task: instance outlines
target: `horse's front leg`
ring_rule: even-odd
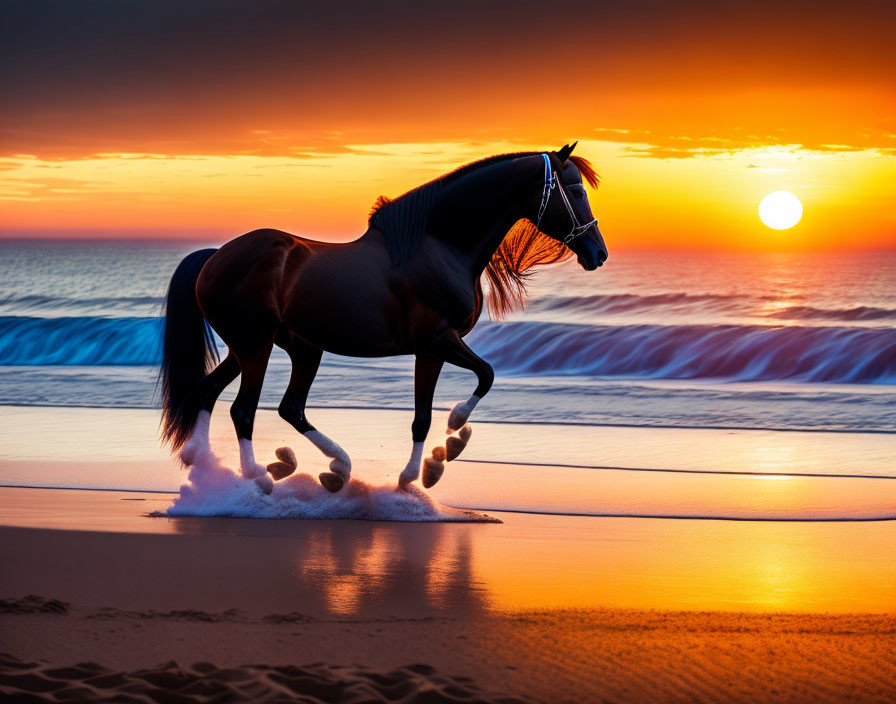
[[[418,476],[424,441],[429,428],[433,393],[441,366],[445,362],[473,371],[477,376],[478,384],[472,396],[467,401],[456,404],[449,417],[447,445],[434,448],[430,457],[424,460],[423,486],[429,488],[438,482],[444,470],[444,462],[453,460],[463,451],[471,435],[471,429],[466,423],[472,411],[478,403],[489,391],[494,381],[493,368],[469,349],[454,329],[445,329],[426,349],[426,357],[418,355],[415,381],[416,399],[415,425],[419,424],[414,430],[414,448],[410,462],[403,472],[400,487],[405,486]],[[421,363],[427,365],[421,369]]]
[[[436,385],[443,363],[442,359],[424,354],[416,356],[415,371],[415,415],[412,425],[412,451],[410,459],[399,478],[399,488],[404,489],[419,477],[425,442],[431,425],[432,404]],[[423,484],[427,487],[432,486],[441,475],[434,463],[427,459],[427,469],[424,473]],[[432,478],[437,471],[438,477]]]
[[[466,401],[458,402],[449,415],[446,431],[448,435],[444,452],[446,461],[452,461],[463,451],[470,438],[472,430],[467,422],[473,410],[491,388],[494,380],[494,372],[491,365],[474,353],[463,341],[457,332],[453,330],[450,333],[443,335],[438,344],[445,361],[462,368],[472,371],[476,374],[478,383],[472,395]]]

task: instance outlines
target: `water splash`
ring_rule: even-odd
[[[180,488],[179,495],[162,515],[171,517],[188,516],[287,519],[346,519],[417,522],[501,522],[491,517],[471,511],[456,509],[438,504],[425,492],[414,486],[407,492],[396,491],[394,486],[374,486],[353,478],[340,493],[333,494],[324,489],[314,476],[298,473],[276,483],[270,496],[263,494],[253,481],[247,481],[228,468],[212,453],[204,453],[196,458],[196,462],[190,469],[187,483]]]

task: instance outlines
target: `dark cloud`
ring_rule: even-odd
[[[492,2],[325,2],[206,0],[57,0],[6,0],[0,7],[0,152],[72,157],[103,151],[150,151],[175,154],[212,153],[304,154],[344,149],[346,144],[392,140],[397,133],[408,139],[541,139],[538,125],[562,126],[567,135],[587,133],[613,115],[646,130],[665,117],[661,102],[642,107],[643,95],[674,91],[665,101],[683,104],[739,86],[799,91],[844,85],[884,93],[892,104],[896,64],[890,35],[896,14],[892,1],[855,4],[756,2],[733,7],[717,2],[546,3],[523,0]],[[769,115],[732,115],[719,128],[727,131],[743,122],[774,123]],[[820,142],[854,144],[835,129]]]

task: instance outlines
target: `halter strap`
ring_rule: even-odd
[[[559,192],[563,203],[571,219],[571,230],[563,239],[563,244],[568,244],[573,240],[583,234],[593,225],[597,223],[596,217],[587,223],[581,224],[576,213],[568,199],[556,173],[553,171],[549,156],[545,153],[541,154],[545,164],[545,178],[542,197],[535,226],[540,229],[540,224],[550,199],[552,191],[556,188]]]
[[[543,192],[537,218],[536,227],[539,227],[550,198],[551,191],[557,184],[556,176],[552,171],[551,165],[549,157],[546,153],[541,153],[545,166],[545,172]]]

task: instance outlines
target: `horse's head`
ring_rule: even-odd
[[[602,265],[608,257],[608,251],[591,209],[583,182],[583,174],[592,186],[597,186],[597,177],[587,163],[570,157],[577,142],[545,156],[545,182],[536,225],[541,232],[565,244],[577,257],[579,263],[586,270],[591,271]]]

